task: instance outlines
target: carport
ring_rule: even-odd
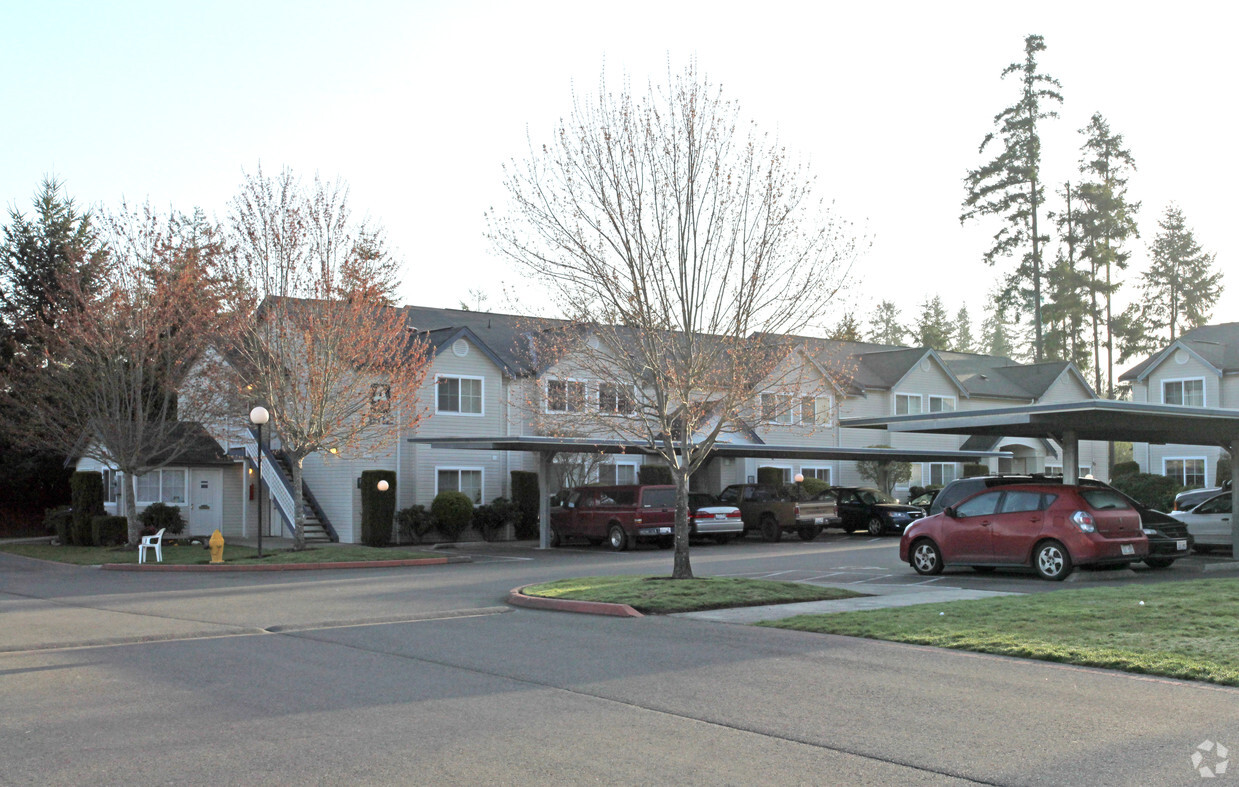
[[[1048,438],[1058,441],[1063,451],[1063,470],[1065,483],[1077,483],[1078,445],[1080,440],[1145,442],[1150,443],[1219,446],[1229,451],[1232,458],[1232,511],[1239,511],[1239,460],[1239,410],[1100,400],[1088,400],[1080,402],[1030,405],[995,409],[898,416],[841,419],[840,427],[882,429],[894,432],[921,432],[1002,437]],[[1239,519],[1232,514],[1232,556],[1239,560]]]
[[[537,436],[514,436],[510,437],[438,437],[408,438],[408,442],[427,444],[432,448],[491,451],[522,451],[535,453],[538,458],[540,548],[550,548],[549,479],[552,461],[558,453],[615,454],[659,456],[658,450],[651,444],[617,439],[561,438]],[[710,458],[776,458],[856,461],[860,460],[924,462],[965,462],[1010,455],[997,451],[926,450],[883,448],[815,447],[736,443],[716,443],[710,451]]]

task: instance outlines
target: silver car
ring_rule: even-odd
[[[1186,524],[1189,532],[1194,537],[1197,548],[1222,547],[1231,547],[1233,543],[1231,518],[1232,514],[1232,496],[1229,491],[1212,497],[1188,511],[1173,511],[1170,515]]]

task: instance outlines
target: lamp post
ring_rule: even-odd
[[[263,528],[263,502],[261,493],[262,485],[262,473],[261,469],[263,449],[262,436],[262,428],[269,420],[269,412],[263,406],[256,406],[250,411],[250,421],[257,426],[258,432],[257,467],[258,478],[257,482],[259,491],[258,500],[257,556],[260,560],[263,556],[262,546]]]

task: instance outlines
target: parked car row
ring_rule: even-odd
[[[1063,484],[1061,478],[1037,476],[985,476],[956,480],[945,486],[932,502],[930,515],[908,527],[901,538],[900,558],[922,575],[938,574],[947,566],[969,566],[980,571],[990,571],[998,567],[1029,566],[1045,579],[1062,580],[1078,565],[1129,564],[1141,560],[1152,568],[1165,568],[1192,549],[1193,539],[1184,523],[1164,513],[1149,509],[1100,481],[1084,480],[1074,485]]]
[[[707,538],[721,544],[751,534],[759,534],[764,541],[779,542],[785,533],[795,532],[802,541],[813,541],[826,527],[840,528],[848,532],[863,530],[873,535],[899,534],[911,523],[924,516],[922,507],[898,504],[876,489],[861,487],[833,487],[813,495],[802,494],[794,487],[768,484],[739,484],[726,487],[718,496],[697,492],[689,493],[690,535],[695,538]],[[559,496],[551,511],[551,544],[558,547],[568,539],[583,539],[594,546],[606,542],[613,550],[623,550],[639,543],[651,543],[666,549],[674,545],[675,487],[668,485],[594,485],[571,489]]]

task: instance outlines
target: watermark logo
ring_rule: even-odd
[[[1227,774],[1229,762],[1229,752],[1227,747],[1220,743],[1216,743],[1210,740],[1205,740],[1196,747],[1191,756],[1191,762],[1192,766],[1202,778],[1212,778]]]

